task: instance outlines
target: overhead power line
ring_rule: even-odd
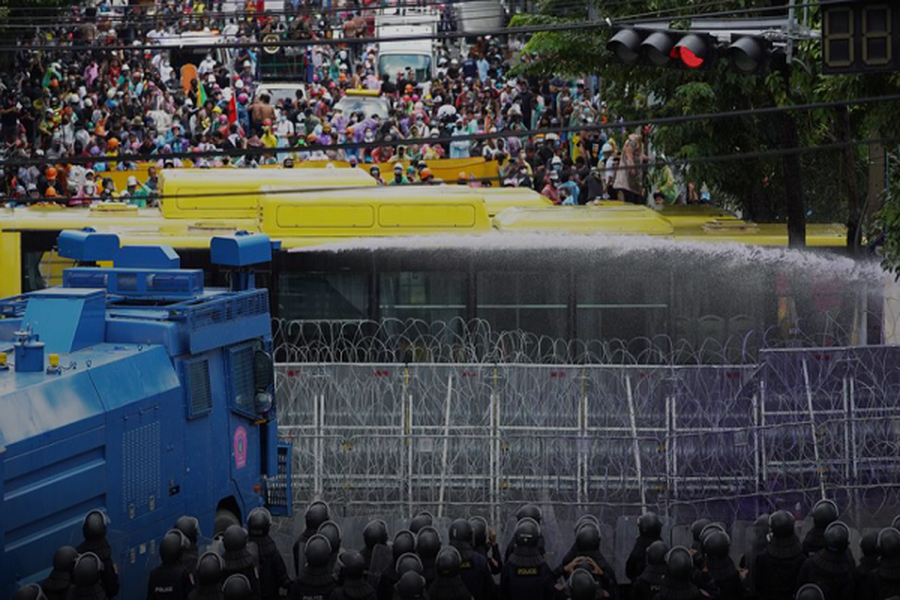
[[[503,131],[434,138],[412,138],[400,140],[365,142],[350,142],[330,145],[312,144],[308,146],[288,148],[256,148],[146,154],[124,154],[115,156],[81,157],[70,157],[53,161],[45,159],[0,160],[0,167],[38,166],[50,162],[54,164],[70,164],[159,161],[169,158],[175,159],[217,157],[251,157],[319,150],[362,149],[404,145],[446,144],[462,141],[480,141],[513,137],[534,137],[540,135],[635,128],[647,125],[671,125],[694,122],[767,115],[796,111],[803,111],[886,102],[900,101],[900,94],[895,95],[803,104],[781,107],[769,107],[714,113],[705,113],[620,122],[588,124],[572,126],[514,131]]]

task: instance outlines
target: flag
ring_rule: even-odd
[[[232,92],[230,102],[229,101],[228,118],[229,124],[233,124],[237,122],[238,119],[236,94]]]
[[[199,85],[198,86],[198,91],[196,105],[197,108],[201,108],[205,104],[207,97],[203,83],[203,82],[198,80]]]

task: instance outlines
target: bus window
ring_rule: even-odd
[[[567,274],[558,272],[530,272],[482,271],[477,274],[477,316],[488,321],[494,331],[524,331],[530,334],[547,336],[557,339],[567,339],[568,295]]]
[[[350,271],[322,272],[281,271],[278,276],[278,315],[285,320],[328,320],[361,321],[367,319],[369,314],[369,277],[367,273]]]
[[[379,274],[379,302],[380,314],[383,319],[414,320],[449,323],[455,319],[465,319],[466,273],[449,271],[446,272],[384,272]]]

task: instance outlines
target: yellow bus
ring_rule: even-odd
[[[208,285],[225,285],[225,275],[209,268],[209,238],[227,230],[263,231],[284,245],[261,280],[271,291],[273,315],[306,331],[326,331],[322,324],[375,324],[383,333],[411,324],[448,333],[477,321],[497,332],[518,332],[570,346],[581,340],[628,340],[636,352],[660,339],[691,345],[710,339],[742,348],[802,338],[827,345],[894,339],[893,313],[886,308],[888,295],[870,267],[841,256],[847,233],[841,225],[810,225],[807,244],[837,251],[778,254],[778,250],[741,251],[748,246],[787,246],[785,225],[748,223],[711,207],[679,207],[662,211],[610,202],[584,207],[552,207],[529,191],[458,186],[374,187],[365,171],[346,169],[175,171],[161,175],[162,208],[142,209],[113,204],[84,209],[41,207],[6,209],[0,212],[0,291],[5,297],[56,283],[64,263],[53,252],[58,231],[86,227],[117,232],[127,244],[169,244],[180,253],[183,266],[208,269]]]

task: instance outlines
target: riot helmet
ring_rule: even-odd
[[[327,566],[333,551],[332,545],[327,537],[321,534],[315,534],[306,542],[305,549],[305,555],[307,560],[307,564],[313,567],[323,567]]]

